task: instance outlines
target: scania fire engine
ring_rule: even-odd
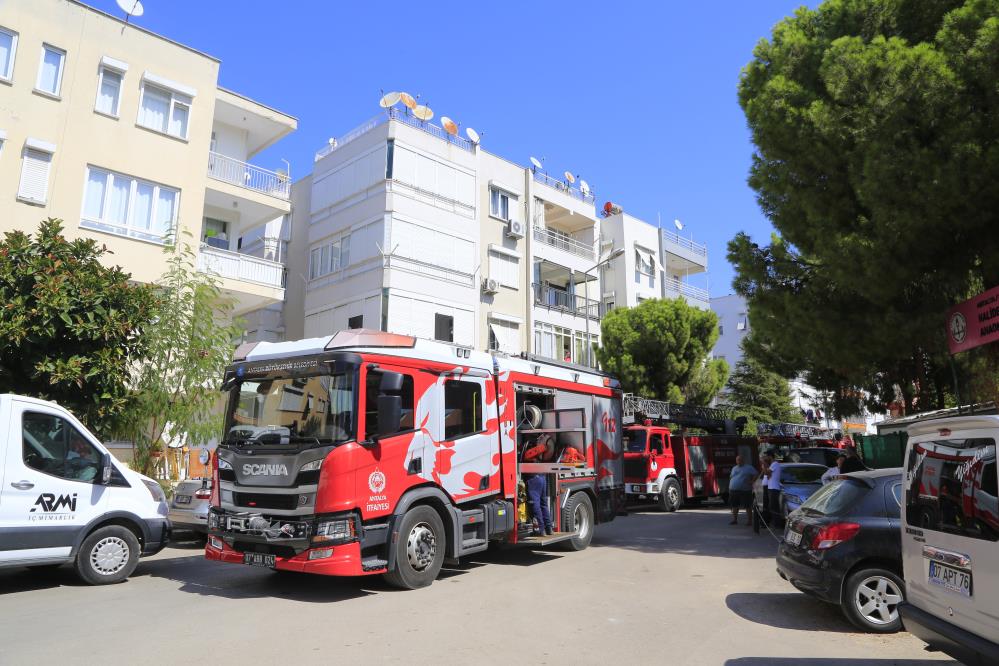
[[[444,563],[484,550],[492,543],[540,546],[556,543],[572,551],[588,547],[595,524],[611,520],[624,505],[621,436],[621,395],[618,381],[577,366],[492,354],[385,332],[353,330],[326,337],[279,343],[249,343],[238,348],[222,388],[229,393],[224,435],[216,456],[206,558],[293,571],[345,576],[384,574],[389,582],[404,589],[430,585]],[[555,534],[533,537],[532,518],[526,510],[521,474],[542,474],[546,480]],[[522,453],[542,442],[548,455],[528,463],[521,460]]]

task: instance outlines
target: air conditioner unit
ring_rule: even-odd
[[[484,278],[482,282],[482,292],[489,294],[494,294],[499,292],[500,286],[499,281],[495,279],[491,278]]]
[[[524,238],[524,223],[520,221],[510,220],[506,234],[509,238],[520,239]]]

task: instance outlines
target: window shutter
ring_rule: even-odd
[[[44,204],[47,200],[47,186],[52,157],[50,153],[32,149],[25,149],[23,159],[21,178],[17,197],[30,201]]]

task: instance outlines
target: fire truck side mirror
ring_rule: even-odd
[[[401,420],[401,414],[402,398],[398,395],[392,395],[380,394],[377,399],[378,427],[377,436],[387,436],[395,433],[399,431]]]
[[[381,373],[379,388],[380,394],[397,394],[402,391],[404,380],[404,375],[396,372],[385,371]]]

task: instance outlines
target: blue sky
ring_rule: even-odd
[[[375,114],[381,89],[416,93],[437,112],[480,131],[485,149],[527,166],[529,156],[545,157],[549,172],[574,171],[590,182],[599,203],[612,199],[631,214],[655,224],[659,212],[666,227],[677,217],[686,225],[683,233],[709,246],[709,274],[690,279],[715,295],[731,293],[732,270],[725,258],[726,244],[740,229],[765,242],[771,230],[746,182],[752,149],[736,92],[739,74],[757,41],[802,3],[789,0],[707,3],[672,0],[656,2],[431,2],[317,2],[144,0],[146,13],[135,23],[221,59],[220,84],[299,118],[299,130],[254,158],[254,163],[276,170],[288,158],[295,179],[309,172],[316,149]],[[120,16],[114,0],[91,0],[94,6]]]

